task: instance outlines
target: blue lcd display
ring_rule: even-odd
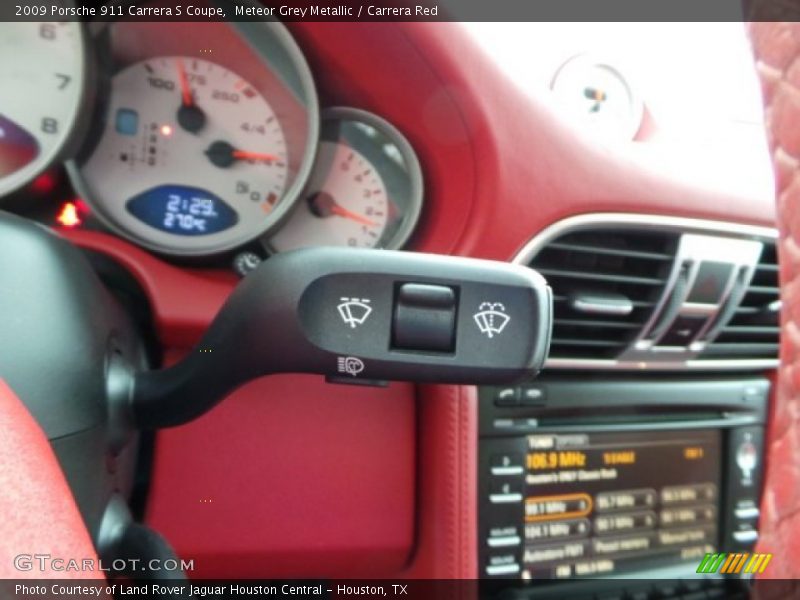
[[[148,190],[128,200],[126,207],[130,213],[148,225],[162,231],[183,236],[201,236],[220,232],[231,227],[238,222],[238,214],[221,199],[203,189],[178,185],[163,185]]]
[[[138,120],[139,122],[138,112],[134,110],[125,108],[120,108],[116,111],[115,124],[115,130],[122,135],[135,136],[138,130]]]

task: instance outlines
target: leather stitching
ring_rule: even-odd
[[[772,411],[771,425],[767,442],[768,460],[760,525],[759,550],[776,554],[766,576],[787,578],[800,576],[800,564],[795,558],[800,547],[798,532],[800,525],[800,166],[800,23],[752,23],[750,30],[765,102],[765,120],[776,173],[778,220],[780,235],[778,248],[782,299],[780,365]],[[773,596],[768,592],[761,597]]]

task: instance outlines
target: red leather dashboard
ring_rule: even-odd
[[[195,576],[398,576],[453,578],[476,576],[476,394],[473,388],[392,386],[385,390],[326,385],[319,378],[283,376],[259,380],[237,391],[215,410],[192,424],[158,433],[147,521],[167,536],[181,555],[195,559]],[[410,246],[416,250],[509,260],[537,231],[566,216],[588,212],[632,212],[706,218],[762,225],[774,224],[774,213],[733,189],[719,192],[665,172],[656,160],[633,144],[625,151],[612,151],[583,138],[540,99],[528,97],[495,67],[460,26],[453,23],[298,23],[290,25],[317,79],[322,105],[349,105],[379,112],[405,133],[418,152],[424,171],[427,207]],[[94,232],[66,232],[77,243],[111,254],[133,271],[150,298],[159,335],[172,357],[186,351],[210,321],[235,282],[223,276],[174,268],[117,239]]]

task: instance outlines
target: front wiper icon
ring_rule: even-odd
[[[372,311],[370,304],[370,299],[349,298],[341,297],[341,303],[336,307],[344,323],[354,328],[364,323]]]

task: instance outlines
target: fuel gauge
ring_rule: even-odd
[[[368,248],[398,248],[406,242],[419,217],[422,200],[422,178],[419,163],[409,143],[399,131],[383,119],[365,111],[347,108],[333,108],[322,113],[321,139],[314,169],[302,197],[286,222],[267,242],[268,250],[279,252],[309,246],[346,246]]]

